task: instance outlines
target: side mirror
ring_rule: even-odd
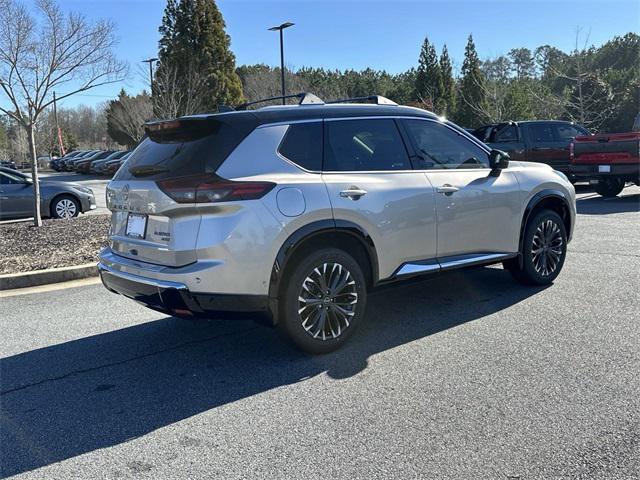
[[[494,171],[498,171],[507,168],[509,164],[510,156],[505,152],[500,150],[494,149],[490,152],[489,159],[489,164],[490,168]]]

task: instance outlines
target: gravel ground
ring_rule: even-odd
[[[106,215],[84,216],[66,220],[52,219],[43,221],[43,227],[37,228],[33,227],[31,222],[0,225],[0,274],[6,274],[78,265],[95,261],[99,252],[107,243],[107,235],[110,217]]]

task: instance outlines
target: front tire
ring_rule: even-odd
[[[607,178],[598,182],[595,187],[595,191],[600,195],[604,197],[610,198],[615,197],[624,189],[625,185],[625,181],[621,179],[615,178]]]
[[[80,204],[77,199],[70,195],[62,195],[55,198],[51,204],[51,216],[54,218],[70,218],[77,217],[81,211]]]
[[[280,310],[282,314],[279,325],[283,332],[297,347],[306,352],[314,354],[324,354],[338,349],[349,339],[364,316],[367,295],[365,278],[360,265],[352,256],[341,250],[333,248],[325,248],[312,253],[303,258],[293,269],[285,280],[285,286],[280,299]]]
[[[565,260],[567,248],[567,235],[564,223],[560,216],[555,212],[550,210],[543,210],[535,215],[526,225],[521,254],[522,266],[518,258],[512,259],[504,263],[505,268],[510,272],[515,279],[521,283],[529,285],[547,285],[552,283],[561,271]]]

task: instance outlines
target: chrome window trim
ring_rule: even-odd
[[[449,121],[436,118],[427,118],[418,116],[380,115],[376,116],[341,117],[331,118],[317,118],[279,122],[263,124],[255,128],[258,129],[284,125],[288,126],[296,124],[331,121],[365,120],[388,119],[400,120],[402,119],[428,121],[442,125],[451,130],[458,135],[470,141],[490,155],[491,149],[472,135],[456,126]],[[279,152],[280,147],[288,131],[287,127],[281,138],[275,153],[279,157],[304,172],[316,174],[372,174],[389,173],[442,172],[474,172],[491,171],[490,167],[459,169],[421,169],[399,170],[371,170],[337,171],[326,170],[316,171],[308,170],[299,165]]]

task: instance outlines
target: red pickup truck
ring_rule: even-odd
[[[604,134],[575,137],[570,146],[569,154],[571,163],[570,174],[577,181],[588,181],[595,185],[596,192],[605,197],[615,197],[622,191],[628,181],[640,186],[640,132]]]

